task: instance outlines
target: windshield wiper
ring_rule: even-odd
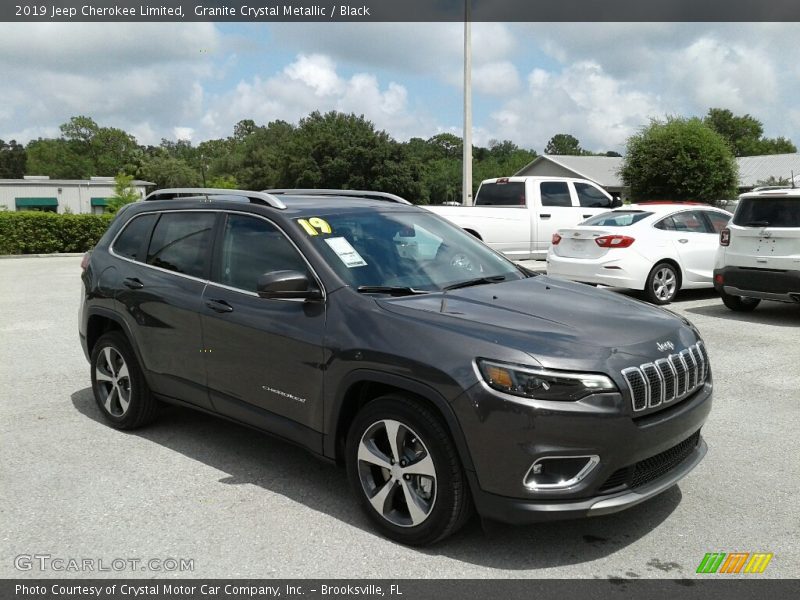
[[[769,221],[764,220],[760,220],[758,221],[752,221],[745,224],[745,226],[750,227],[769,227],[770,224]]]
[[[506,280],[506,275],[499,275],[497,276],[485,277],[477,278],[457,283],[444,287],[442,291],[447,291],[485,284],[498,283]]]
[[[356,288],[359,293],[383,293],[395,296],[401,296],[422,294],[429,293],[427,290],[418,290],[410,287],[396,286],[363,285]]]

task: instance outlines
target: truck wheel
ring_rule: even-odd
[[[760,303],[760,299],[737,296],[728,294],[725,292],[720,290],[720,295],[725,306],[734,311],[741,312],[749,312],[754,310]]]
[[[107,422],[112,426],[119,429],[131,429],[146,425],[157,416],[158,402],[152,395],[133,351],[126,337],[121,332],[113,331],[100,336],[91,353],[91,379],[94,396],[100,410]]]
[[[423,404],[403,395],[387,395],[368,403],[357,415],[348,433],[346,444],[346,462],[350,483],[368,517],[384,535],[401,543],[418,546],[430,545],[455,532],[469,517],[472,507],[467,481],[454,444],[440,419]]]
[[[675,298],[680,287],[679,282],[679,274],[675,266],[670,263],[663,262],[657,264],[649,273],[644,290],[646,299],[653,304],[662,305],[667,304]]]

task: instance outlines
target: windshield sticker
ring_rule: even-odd
[[[328,238],[324,240],[340,259],[348,268],[358,267],[367,265],[367,263],[363,258],[348,241],[345,237],[335,237],[333,238]]]
[[[314,217],[307,220],[305,219],[299,219],[298,222],[308,235],[315,236],[320,233],[329,234],[333,231],[330,226],[323,218]]]

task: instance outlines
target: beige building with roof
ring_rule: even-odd
[[[37,210],[50,212],[82,214],[98,214],[104,212],[108,199],[115,195],[115,181],[113,177],[95,177],[85,180],[50,179],[46,176],[26,176],[22,179],[0,179],[0,210],[16,211],[25,210]],[[148,181],[133,180],[132,185],[142,199],[146,194],[146,187],[156,185]]]

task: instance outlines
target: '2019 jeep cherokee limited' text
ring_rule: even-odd
[[[152,421],[161,401],[189,406],[264,430],[347,466],[348,478],[367,515],[384,534],[407,544],[430,544],[454,532],[475,508],[485,518],[514,523],[605,514],[633,506],[671,487],[701,460],[707,449],[699,433],[711,408],[712,382],[708,355],[696,328],[675,314],[609,292],[532,273],[519,267],[454,225],[393,195],[371,192],[308,190],[261,192],[201,189],[155,191],[147,200],[124,207],[84,264],[80,338],[91,365],[92,388],[100,410],[111,425],[126,430]]]

